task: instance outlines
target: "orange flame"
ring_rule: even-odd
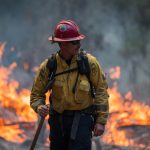
[[[5,125],[4,127],[4,122],[5,124],[4,120],[0,119],[0,129],[2,133],[2,135],[0,135],[2,137],[10,141],[15,142],[23,142],[25,138],[26,139],[27,138],[22,130],[20,130],[19,125],[13,125],[10,127],[11,126],[7,126]],[[20,134],[21,136],[22,137],[19,136]]]
[[[6,44],[6,42],[2,43],[0,41],[0,60],[1,60],[4,52],[4,48]]]
[[[150,125],[150,106],[144,104],[137,101],[133,99],[132,93],[130,91],[123,97],[120,93],[116,84],[114,84],[113,88],[109,89],[108,91],[110,95],[109,103],[110,107],[110,114],[109,119],[107,123],[107,128],[106,132],[102,138],[103,141],[114,145],[131,146],[135,146],[142,147],[144,146],[140,144],[138,145],[132,140],[127,138],[127,133],[124,131],[119,130],[119,127],[123,126],[136,125]]]
[[[23,89],[19,92],[17,92],[19,86],[19,82],[15,81],[17,80],[10,79],[10,76],[12,72],[16,67],[18,65],[15,63],[13,63],[8,67],[7,68],[2,65],[0,65],[0,110],[0,129],[1,131],[0,136],[8,140],[15,142],[21,142],[25,140],[27,138],[23,132],[24,131],[19,128],[19,125],[14,125],[10,126],[6,125],[11,122],[18,122],[22,121],[27,122],[32,122],[37,120],[37,118],[35,114],[29,105],[29,99],[30,91],[26,89]],[[5,44],[1,44],[0,48],[0,52],[1,52],[5,51],[3,49]],[[0,58],[3,54],[4,53],[0,53]]]
[[[22,129],[20,128],[18,124],[14,125],[9,125],[13,122],[18,122],[23,121],[28,122],[32,122],[38,120],[35,114],[32,110],[29,105],[29,99],[30,91],[27,89],[23,89],[19,92],[17,92],[19,86],[19,82],[9,78],[14,68],[15,69],[17,65],[16,63],[13,63],[7,68],[0,64],[0,106],[0,136],[10,141],[17,142],[22,142],[28,138]],[[122,126],[137,125],[150,125],[150,107],[139,102],[133,99],[132,93],[129,92],[124,96],[121,95],[116,84],[114,86],[108,90],[110,97],[109,101],[110,107],[110,114],[109,119],[107,123],[107,128],[105,133],[102,139],[104,142],[116,145],[128,146],[129,145],[135,145],[134,140],[128,139],[126,135],[127,133],[118,129]],[[119,65],[116,67],[111,69],[109,73],[111,79],[119,79],[121,73]],[[0,43],[0,60],[3,55],[4,48],[5,44]],[[139,143],[138,147],[143,147],[143,145]],[[33,71],[37,70],[36,66]],[[29,67],[24,67],[27,68]]]
[[[120,68],[121,67],[117,66],[113,68],[112,67],[109,71],[109,74],[111,79],[119,79],[121,74]]]

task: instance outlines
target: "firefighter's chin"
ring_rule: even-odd
[[[78,54],[80,47],[76,47],[78,48],[75,48],[74,53],[74,55]]]

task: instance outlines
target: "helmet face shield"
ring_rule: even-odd
[[[66,41],[72,41],[81,40],[85,38],[85,36],[79,32],[79,28],[77,24],[74,24],[76,23],[70,20],[64,20],[60,22],[56,25],[56,27],[54,33],[54,35],[50,37],[49,36],[49,40],[53,42]]]

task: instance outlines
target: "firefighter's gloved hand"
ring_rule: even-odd
[[[46,117],[49,113],[49,106],[47,105],[42,105],[38,106],[38,114],[42,117]]]
[[[99,123],[96,123],[94,127],[94,131],[92,132],[94,132],[94,136],[100,136],[104,133],[105,127],[105,126]]]

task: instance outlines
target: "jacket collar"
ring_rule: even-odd
[[[62,69],[65,69],[69,67],[65,60],[60,56],[59,51],[56,55],[56,58],[59,64],[62,64],[60,65],[64,68]],[[73,63],[76,63],[77,58],[78,54],[76,55],[74,55],[71,61],[70,65],[71,67]]]

